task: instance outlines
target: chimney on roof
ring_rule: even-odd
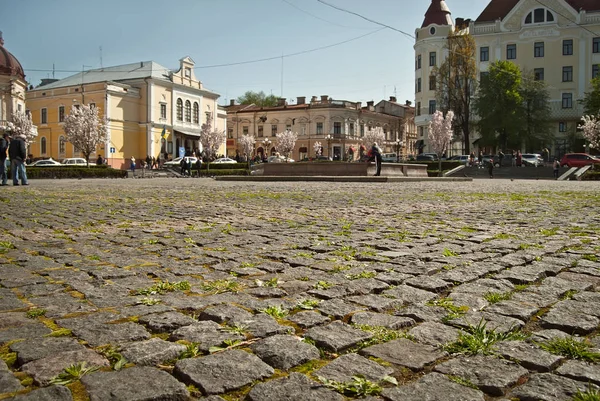
[[[235,106],[236,104],[236,100],[234,99],[230,99],[230,106]]]
[[[318,100],[317,96],[312,96],[311,99],[311,103],[313,103],[317,102],[317,98]]]
[[[455,19],[455,28],[459,30],[463,28],[465,24],[465,19],[463,18],[458,17],[456,18]]]
[[[298,105],[305,104],[306,97],[302,96],[301,97],[297,97],[297,103]]]
[[[406,100],[405,102],[406,106],[411,106],[412,102],[410,100]]]
[[[398,99],[394,96],[390,96],[389,99],[390,102],[396,102],[397,100]]]
[[[278,98],[278,101],[277,106],[285,106],[287,105],[286,100],[286,98]]]
[[[360,102],[356,102],[356,110],[360,110],[362,106],[362,102],[358,101]]]
[[[369,111],[374,111],[375,107],[374,109],[374,101],[367,101],[367,107]]]
[[[41,83],[39,85],[40,87],[46,85],[51,84],[51,83],[59,81],[59,79],[46,78],[42,78],[41,81]]]
[[[324,102],[328,102],[328,95],[321,95],[321,102],[326,103]]]

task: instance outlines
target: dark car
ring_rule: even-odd
[[[572,153],[568,154],[564,154],[560,161],[560,165],[564,167],[581,167],[592,164],[600,163],[600,158],[584,153]]]
[[[417,155],[416,160],[419,161],[437,161],[439,160],[437,154],[433,153],[425,153]]]

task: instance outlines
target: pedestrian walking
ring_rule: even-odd
[[[98,157],[96,161],[96,165],[98,165],[99,166],[104,164],[104,163],[103,159],[101,155],[98,155]]]
[[[4,133],[2,138],[0,140],[0,174],[1,182],[0,186],[7,186],[7,168],[6,164],[8,155],[9,143],[10,142],[8,133]]]
[[[500,168],[502,167],[503,157],[504,159],[504,154],[501,149],[500,151],[499,149],[498,158],[498,163]]]
[[[559,172],[560,164],[559,160],[555,158],[553,165],[553,174],[555,179],[558,179],[559,175]]]
[[[198,156],[196,164],[197,174],[197,175],[199,178],[201,174],[202,162],[202,158],[199,156]]]
[[[494,161],[493,157],[491,157],[488,163],[488,169],[490,177],[491,178],[493,178]]]
[[[19,178],[22,185],[29,185],[27,178],[25,166],[25,161],[27,157],[25,141],[21,136],[17,136],[12,138],[9,145],[9,155],[11,162],[11,168],[13,183],[13,185],[18,186],[19,184]]]
[[[371,150],[372,150],[372,155],[375,159],[376,165],[376,171],[375,176],[380,176],[381,172],[382,158],[382,151],[380,147],[379,147],[377,143],[374,143]]]
[[[134,156],[131,156],[130,161],[130,169],[132,173],[132,176],[135,177],[136,160]]]

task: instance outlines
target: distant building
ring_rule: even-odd
[[[523,70],[533,71],[537,79],[546,81],[550,92],[553,130],[555,137],[552,152],[559,155],[565,152],[567,134],[574,132],[584,110],[578,102],[591,87],[590,80],[598,75],[600,66],[600,0],[562,0],[547,2],[548,6],[532,0],[492,0],[474,21],[459,18],[452,20],[450,10],[444,0],[432,0],[421,27],[416,29],[415,58],[415,78],[416,122],[418,134],[418,147],[421,153],[431,151],[427,144],[427,125],[438,106],[436,102],[435,82],[431,86],[430,81],[435,75],[435,68],[440,66],[447,56],[446,39],[457,23],[467,28],[476,41],[476,62],[480,74],[485,74],[491,62],[505,60],[513,62]],[[462,145],[455,142],[454,154],[461,154]],[[476,145],[477,135],[471,139]]]
[[[25,94],[27,89],[27,85],[23,68],[20,63],[4,46],[4,42],[2,32],[0,32],[0,126],[6,125],[3,123],[11,120],[12,113],[18,111],[25,112]]]
[[[395,152],[398,148],[404,156],[414,144],[416,137],[414,126],[414,107],[397,103],[394,97],[387,101],[382,101],[375,105],[373,101],[367,102],[367,107],[362,107],[362,103],[343,100],[335,100],[325,95],[319,98],[314,95],[308,103],[305,97],[297,97],[296,104],[288,105],[285,99],[279,99],[279,105],[271,107],[260,107],[252,105],[238,105],[233,101],[226,107],[228,120],[227,147],[227,156],[243,155],[243,150],[238,141],[244,135],[254,135],[256,142],[254,155],[267,156],[276,153],[276,134],[288,129],[299,134],[295,149],[289,157],[296,160],[315,157],[314,143],[319,142],[322,147],[322,155],[337,160],[347,160],[350,147],[356,150],[354,159],[358,159],[358,150],[366,130],[381,127],[386,136],[386,142],[379,145],[387,152]],[[400,140],[402,145],[398,146]]]
[[[156,157],[161,153],[171,158],[179,157],[181,147],[187,153],[198,150],[201,127],[209,114],[213,116],[213,128],[226,130],[226,118],[224,110],[217,104],[218,94],[204,88],[194,74],[194,61],[188,57],[180,59],[180,69],[174,72],[152,61],[141,62],[85,71],[60,80],[43,80],[41,85],[27,92],[27,107],[39,132],[36,142],[31,145],[31,153],[36,157],[51,157],[58,160],[68,157],[81,157],[80,153],[67,141],[62,125],[72,106],[83,104],[92,104],[99,108],[99,114],[109,121],[108,141],[91,156],[94,160],[99,154],[106,158],[108,164],[115,168],[127,168],[129,158],[144,159],[148,155]],[[225,153],[224,143],[219,153]]]

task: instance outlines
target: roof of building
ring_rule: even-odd
[[[500,20],[504,19],[513,8],[518,4],[520,0],[491,0],[490,2],[475,21],[478,22],[486,22]],[[590,11],[596,11],[600,10],[600,2],[597,0],[565,0],[572,8],[578,12],[581,10]]]
[[[37,88],[46,90],[51,89],[93,83],[111,81],[120,81],[136,79],[151,78],[168,80],[171,72],[169,69],[153,61],[140,62],[103,68],[84,71],[60,80]]]
[[[425,14],[425,18],[421,27],[422,28],[432,24],[443,25],[452,25],[451,13],[445,1],[443,0],[432,0],[432,1],[426,13]]]
[[[4,48],[4,41],[2,37],[2,33],[0,31],[0,75],[16,76],[22,79],[26,78],[25,77],[24,70],[17,58],[12,55],[9,51]]]

